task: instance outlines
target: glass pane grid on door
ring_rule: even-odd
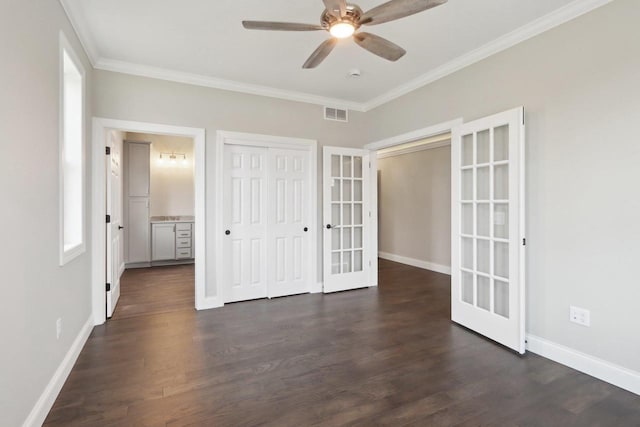
[[[337,155],[331,155],[331,176],[333,183],[331,190],[331,205],[332,209],[331,222],[332,274],[340,274],[363,271],[363,253],[364,249],[363,240],[364,213],[363,208],[363,161],[361,156]]]
[[[461,233],[460,252],[461,265],[460,296],[462,301],[502,317],[509,318],[509,226],[509,193],[508,182],[509,172],[508,149],[509,126],[505,125],[486,129],[462,136],[461,159],[461,184],[459,201],[461,208],[460,235]]]

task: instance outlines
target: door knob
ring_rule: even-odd
[[[306,232],[308,231],[308,227],[304,227],[303,231]]]
[[[226,230],[225,233],[225,235],[230,235],[231,234],[230,230]]]
[[[327,224],[326,227],[328,229],[330,229],[334,227],[330,224]]]
[[[121,230],[125,228],[122,226],[118,226],[118,230]]]

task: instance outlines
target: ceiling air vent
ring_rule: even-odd
[[[328,120],[344,122],[348,122],[348,114],[346,109],[342,109],[329,107],[324,107],[324,116],[325,120]]]

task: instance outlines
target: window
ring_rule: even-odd
[[[60,37],[60,161],[59,169],[60,179],[60,265],[64,265],[85,251],[84,224],[85,220],[84,209],[85,204],[84,195],[84,124],[85,120],[84,111],[85,72],[77,56],[62,33]]]

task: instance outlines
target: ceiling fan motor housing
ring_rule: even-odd
[[[335,24],[339,22],[349,22],[356,30],[361,26],[358,22],[363,13],[362,9],[358,5],[347,4],[345,15],[340,20],[329,11],[325,9],[321,16],[321,24],[327,31]]]

